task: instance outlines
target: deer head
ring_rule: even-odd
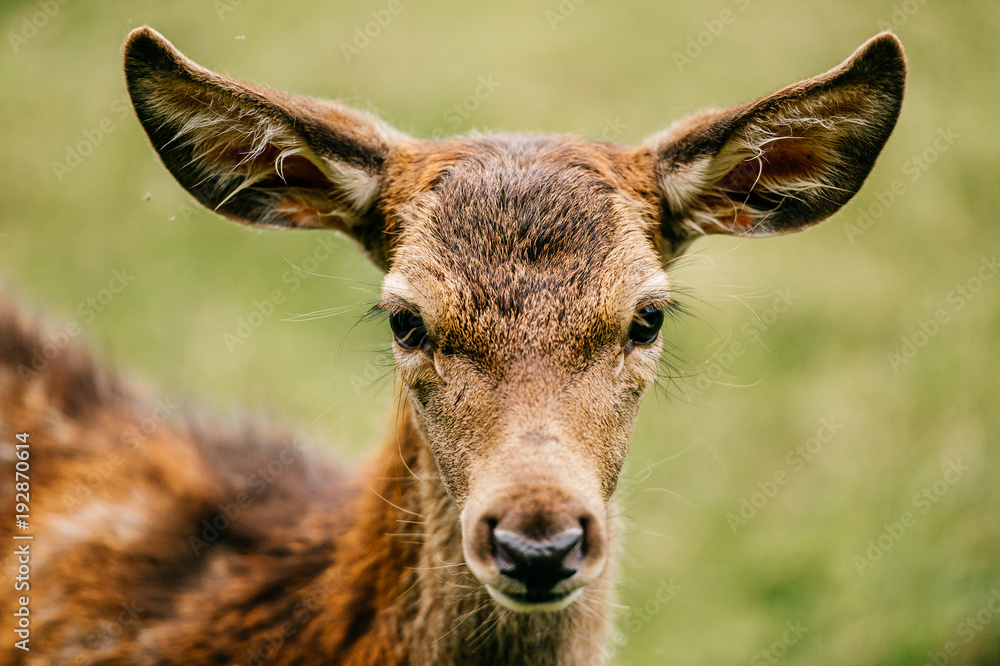
[[[463,553],[470,569],[500,604],[519,611],[563,609],[606,570],[610,548],[609,509],[640,400],[657,373],[663,320],[674,306],[665,266],[701,234],[768,236],[805,229],[837,211],[863,183],[896,122],[903,95],[905,67],[900,44],[892,34],[877,35],[838,67],[751,103],[699,113],[632,147],[565,136],[479,135],[432,142],[409,138],[366,113],[233,80],[197,66],[148,27],[131,33],[125,55],[128,86],[138,117],[167,168],[201,203],[225,216],[249,225],[341,231],[352,238],[385,273],[380,308],[388,314],[398,371],[422,438],[449,498],[460,512]]]

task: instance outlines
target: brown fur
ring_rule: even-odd
[[[746,105],[695,115],[634,148],[563,136],[500,135],[427,142],[407,138],[370,116],[330,103],[240,83],[198,67],[148,27],[130,34],[125,51],[126,80],[139,119],[167,168],[198,200],[241,223],[339,230],[351,236],[386,273],[381,308],[395,316],[404,312],[426,330],[417,346],[395,345],[398,376],[406,392],[388,442],[358,476],[343,475],[290,435],[267,430],[219,429],[192,417],[151,418],[161,406],[93,363],[73,344],[40,364],[46,337],[4,304],[0,310],[0,423],[4,437],[28,430],[32,449],[32,661],[69,663],[592,664],[604,661],[614,552],[614,492],[641,396],[655,377],[662,342],[631,333],[643,310],[671,307],[670,283],[662,269],[701,233],[767,235],[803,229],[833,213],[859,188],[896,121],[906,72],[899,43],[892,35],[877,36],[835,70]],[[547,596],[532,597],[504,560],[501,533],[541,550],[569,534],[581,535],[559,566],[572,567]],[[13,602],[4,598],[2,629],[10,636]],[[4,448],[4,485],[12,478],[13,449]],[[7,646],[5,660],[19,663],[29,656]],[[16,569],[6,553],[3,572]]]
[[[46,337],[37,325],[27,325],[7,301],[0,312],[0,425],[6,441],[15,432],[30,432],[32,495],[31,589],[32,631],[30,654],[3,645],[3,663],[66,663],[73,664],[314,663],[322,655],[335,655],[342,664],[440,663],[440,654],[456,655],[459,663],[495,663],[496,656],[553,649],[560,634],[591,619],[519,617],[492,607],[484,592],[469,594],[475,579],[463,568],[460,541],[446,533],[427,536],[433,525],[458,525],[454,503],[432,482],[435,467],[405,405],[391,441],[356,481],[347,480],[308,448],[286,457],[288,433],[209,432],[193,417],[143,430],[156,403],[101,369],[76,345],[67,346],[39,372],[26,371]],[[190,539],[204,537],[204,525],[240,506],[228,527],[195,554]],[[12,464],[5,450],[4,511],[13,515]],[[4,594],[2,630],[12,635],[15,598]],[[11,521],[4,521],[0,534],[10,544]],[[4,561],[5,576],[13,578],[12,562]],[[456,632],[454,617],[469,615]],[[267,487],[258,494],[254,473]],[[266,471],[281,462],[278,475]],[[244,508],[241,495],[253,500]]]

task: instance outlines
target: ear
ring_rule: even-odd
[[[900,42],[892,33],[883,33],[863,44],[846,62],[822,75],[797,83],[756,101],[723,110],[709,110],[679,122],[646,142],[640,150],[649,151],[663,203],[662,235],[664,260],[678,254],[698,235],[715,233],[750,236],[767,236],[796,231],[820,222],[843,206],[859,190],[896,123],[902,102],[906,66]]]
[[[386,266],[382,221],[375,205],[383,186],[383,166],[393,145],[405,138],[372,116],[331,103],[242,83],[204,69],[182,55],[165,38],[146,26],[130,33],[124,46],[124,65],[128,91],[139,120],[166,167],[184,187],[205,206],[229,218],[254,225],[290,228],[325,228],[342,230],[360,241],[377,265]]]

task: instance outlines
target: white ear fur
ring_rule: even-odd
[[[255,225],[303,228],[334,228],[351,232],[364,223],[382,188],[382,165],[392,145],[403,137],[372,116],[329,102],[311,99],[238,82],[204,69],[183,56],[161,36],[147,27],[132,32],[125,46],[126,79],[138,117],[168,169],[202,203],[225,216]]]
[[[712,233],[761,236],[790,232],[815,224],[839,209],[860,188],[894,126],[901,106],[905,77],[905,62],[899,41],[888,32],[871,39],[842,64],[827,73],[783,89],[758,101],[726,109],[705,111],[678,122],[646,142],[644,148],[652,153],[665,210],[664,235],[674,253],[681,250],[694,236]]]

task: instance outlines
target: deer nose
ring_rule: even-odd
[[[542,540],[531,539],[519,533],[501,529],[494,529],[493,536],[495,562],[501,574],[525,585],[527,601],[542,601],[555,585],[578,572],[583,560],[584,530],[582,526],[566,529],[552,537]]]

